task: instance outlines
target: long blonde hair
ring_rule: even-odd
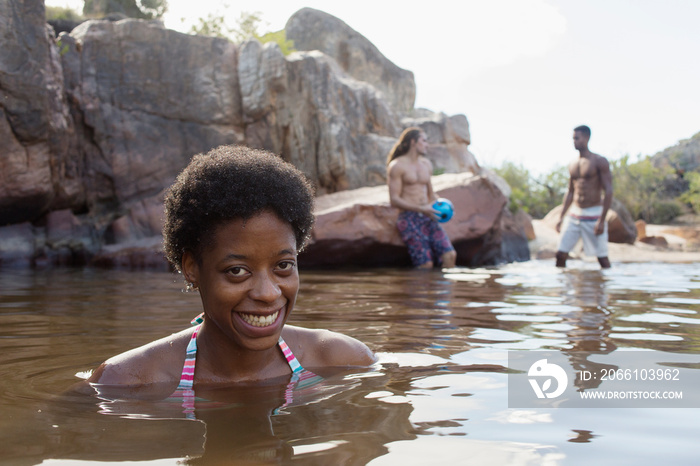
[[[409,127],[404,130],[400,136],[397,142],[390,151],[387,157],[387,165],[393,160],[407,153],[411,146],[411,141],[417,140],[423,132],[419,127]]]

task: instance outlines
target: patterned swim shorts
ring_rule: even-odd
[[[401,237],[408,249],[412,262],[414,266],[419,266],[428,262],[432,262],[437,265],[440,264],[442,255],[454,249],[448,237],[442,228],[439,223],[420,213],[411,211],[403,211],[399,214],[397,226]]]

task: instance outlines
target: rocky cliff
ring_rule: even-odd
[[[405,113],[413,110],[416,92],[416,88],[413,73],[398,67],[384,56],[379,51],[370,41],[343,22],[331,15],[309,8],[303,8],[292,16],[288,21],[285,28],[287,38],[293,41],[296,50],[318,50],[333,58],[347,74],[360,81],[368,83],[381,92],[394,110],[400,113]]]
[[[468,121],[463,115],[450,116],[425,110],[412,110],[416,87],[411,73],[394,65],[368,41],[337,18],[306,8],[289,19],[288,33],[300,51],[285,58],[275,44],[251,41],[238,45],[222,39],[188,35],[165,29],[160,22],[128,19],[119,21],[89,21],[55,39],[44,21],[44,0],[7,0],[0,3],[0,193],[0,263],[82,263],[108,251],[138,244],[155,250],[160,230],[162,193],[193,155],[221,144],[244,144],[274,151],[300,168],[315,184],[319,194],[385,184],[385,155],[404,127],[419,124],[429,135],[432,145],[429,155],[438,170],[450,173],[480,170],[468,147],[470,140]]]
[[[679,141],[676,145],[667,148],[659,152],[651,158],[655,166],[669,166],[680,172],[696,171],[700,169],[700,131],[690,138]]]

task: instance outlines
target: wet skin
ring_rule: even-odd
[[[437,216],[431,205],[437,198],[431,185],[432,163],[424,156],[427,154],[428,144],[426,136],[422,134],[415,140],[411,141],[411,147],[408,153],[393,160],[388,167],[389,188],[391,204],[399,209],[419,212],[437,221]]]
[[[249,219],[234,219],[222,224],[208,237],[200,258],[188,251],[183,256],[182,269],[186,279],[194,284],[200,293],[205,316],[197,337],[198,350],[194,386],[203,388],[289,376],[291,370],[277,344],[281,334],[304,368],[318,368],[368,366],[375,362],[375,356],[364,344],[350,337],[333,332],[285,325],[293,309],[299,288],[295,234],[290,225],[269,211],[263,211]],[[158,394],[174,390],[179,381],[183,366],[186,348],[195,329],[190,328],[111,358],[100,366],[86,382],[94,387],[136,387],[133,397],[139,397],[151,387],[163,387]]]
[[[561,227],[566,213],[572,204],[582,208],[586,208],[603,204],[603,211],[601,217],[597,221],[594,228],[595,234],[600,236],[604,231],[606,215],[612,203],[612,178],[608,161],[603,157],[590,151],[588,147],[589,137],[579,131],[574,131],[573,140],[575,149],[579,151],[579,158],[573,161],[569,166],[570,177],[568,191],[565,197],[562,211],[558,222],[555,228],[557,232],[561,234]],[[568,257],[568,253],[559,250],[556,254],[556,267],[565,267]],[[599,257],[598,260],[602,268],[610,268],[610,263],[608,257]]]
[[[433,167],[431,161],[426,157],[429,145],[425,134],[421,133],[417,139],[411,141],[411,146],[407,153],[394,159],[387,167],[389,195],[391,205],[402,210],[419,212],[435,221],[439,220],[438,216],[432,205],[437,199],[432,187],[431,178]],[[456,258],[456,251],[448,251],[441,258],[443,266],[449,268],[455,266]],[[417,266],[421,268],[433,268],[433,261]]]
[[[294,306],[299,288],[299,278],[296,260],[297,253],[295,236],[291,226],[270,212],[264,212],[247,220],[239,219],[228,222],[217,228],[211,246],[205,247],[199,259],[189,252],[183,256],[183,274],[199,289],[206,318],[200,331],[198,350],[206,360],[208,355],[223,354],[231,355],[227,369],[225,361],[218,361],[216,371],[212,370],[211,382],[227,376],[248,379],[254,376],[264,378],[281,375],[289,371],[276,344]]]

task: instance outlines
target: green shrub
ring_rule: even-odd
[[[666,204],[673,200],[664,197],[665,188],[668,178],[674,176],[673,170],[669,167],[655,167],[650,157],[646,157],[634,163],[630,163],[628,154],[610,164],[613,178],[614,196],[625,205],[634,219],[642,219],[649,223],[659,223],[656,214],[657,208],[664,212],[662,217],[666,217],[673,212],[673,208]]]
[[[260,43],[273,42],[277,43],[282,53],[286,56],[293,52],[295,52],[294,43],[293,41],[286,38],[286,32],[284,29],[279,31],[273,32],[269,32],[257,38],[262,42]]]
[[[492,169],[508,183],[511,189],[508,209],[514,213],[521,209],[536,219],[543,218],[548,212],[561,203],[568,187],[568,169],[564,167],[559,167],[549,173],[535,177],[523,166],[506,161],[499,167]]]
[[[679,200],[687,204],[692,208],[694,212],[700,214],[700,172],[691,172],[685,173],[684,177],[688,184],[688,190],[683,193],[679,196]]]
[[[669,222],[679,216],[683,213],[683,209],[680,203],[675,200],[663,200],[654,202],[652,210],[652,215],[648,222],[652,224],[664,224]]]
[[[660,224],[667,223],[684,213],[684,204],[690,206],[696,213],[700,213],[700,171],[686,172],[682,177],[670,166],[654,166],[650,157],[641,158],[636,162],[631,162],[628,154],[610,163],[613,180],[613,196],[625,206],[635,220],[642,219],[651,224]],[[568,188],[569,175],[567,167],[559,167],[548,173],[535,177],[524,166],[505,161],[500,167],[492,169],[508,183],[511,188],[511,194],[508,208],[514,213],[521,209],[536,219],[542,218],[552,209],[562,203]]]
[[[141,19],[149,19],[161,18],[167,11],[168,7],[167,0],[84,0],[83,14],[90,18],[103,18],[108,15],[116,13],[126,15],[127,17]]]
[[[59,7],[47,6],[45,15],[47,21],[55,21],[59,20],[75,22],[80,22],[84,20],[83,16],[79,13],[72,9],[67,7]]]
[[[259,31],[262,18],[260,12],[242,12],[233,28],[226,25],[223,14],[215,14],[209,13],[207,18],[199,18],[198,24],[192,27],[190,32],[195,34],[226,38],[230,39],[236,43],[241,43],[250,39],[256,39],[262,43],[273,42],[277,43],[281,51],[285,56],[295,51],[293,41],[286,38],[286,30],[282,30],[273,32],[268,32],[261,34]],[[227,8],[226,4],[223,8]]]

